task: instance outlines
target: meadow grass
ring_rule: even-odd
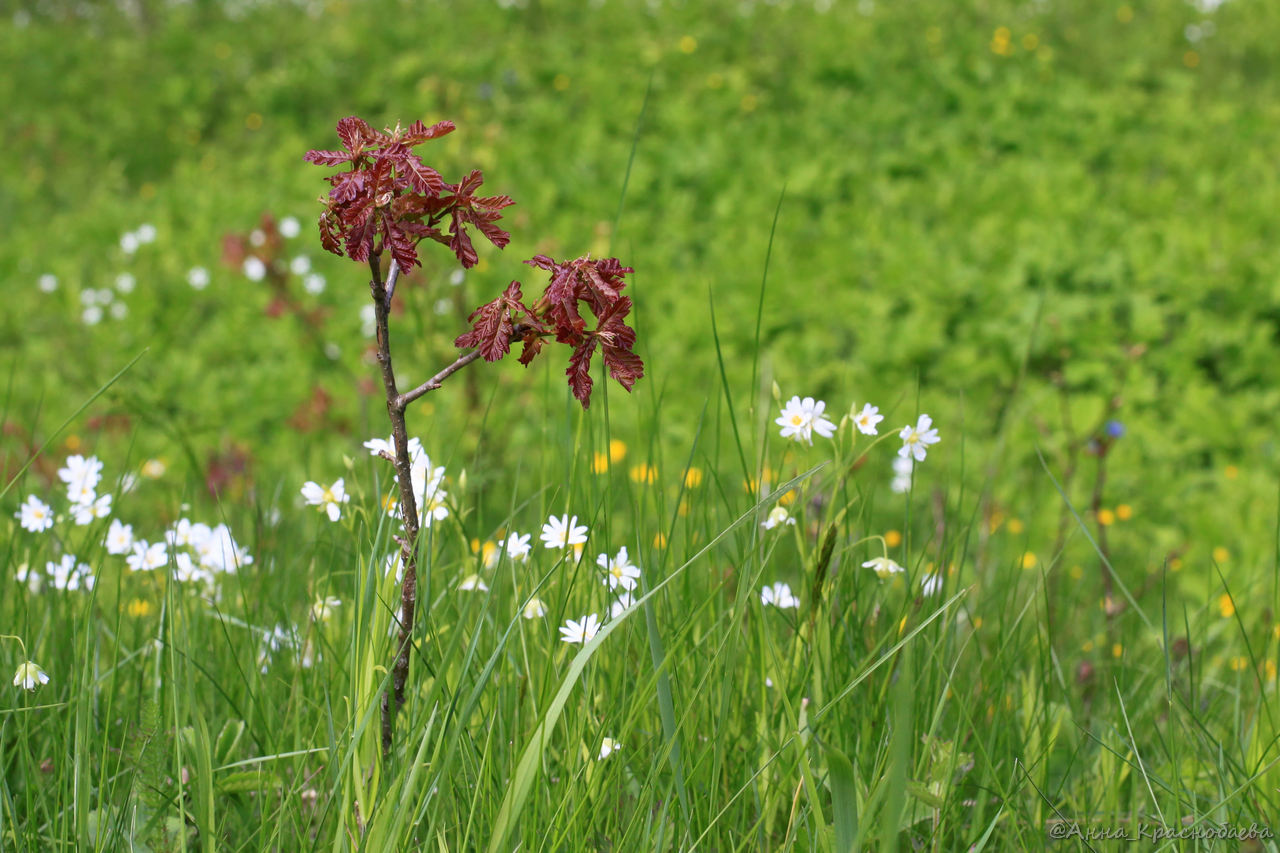
[[[1278,561],[1275,176],[1264,147],[1275,134],[1275,8],[1236,0],[1211,13],[1173,0],[1148,4],[898,4],[643,6],[425,4],[145,3],[85,16],[56,1],[0,22],[0,45],[17,70],[0,78],[9,163],[0,176],[3,365],[0,663],[38,662],[50,683],[0,700],[0,850],[1018,849],[1084,844],[1070,832],[1187,830],[1157,849],[1235,849],[1209,831],[1274,826],[1280,780]],[[394,523],[381,508],[393,471],[360,443],[388,432],[359,311],[369,292],[359,267],[322,254],[310,226],[323,172],[300,161],[348,113],[384,122],[454,118],[461,130],[438,144],[443,167],[483,166],[489,190],[511,193],[513,244],[459,279],[438,257],[402,284],[391,329],[405,382],[446,365],[467,310],[495,295],[534,251],[615,256],[635,267],[636,323],[648,373],[630,396],[604,382],[586,414],[570,396],[559,364],[470,368],[409,410],[409,430],[447,472],[448,514],[425,531],[411,686],[391,760],[379,759],[378,704],[394,649]],[[155,543],[181,519],[226,529],[212,583],[181,579],[177,564],[135,573],[106,544],[113,518]],[[281,258],[307,257],[282,296],[220,261],[226,234],[247,238],[263,213],[304,220]],[[871,400],[887,415],[878,445],[847,422],[811,446],[782,439],[773,420],[792,394],[824,398],[833,421]],[[562,643],[557,628],[614,602],[595,559],[624,547],[640,571],[638,602],[583,646]],[[57,471],[74,453],[100,457],[112,514],[77,525]],[[890,487],[897,429],[928,411],[943,435],[900,493]],[[568,512],[590,529],[581,560],[538,543],[542,523]],[[301,485],[343,478],[350,497],[336,523],[301,502]],[[47,566],[71,553],[97,577],[92,589],[58,589]],[[55,507],[53,529],[32,533],[14,517],[30,494]],[[533,536],[528,561],[513,560],[501,545],[513,531]],[[767,606],[761,591],[787,582],[798,607]],[[887,555],[906,571],[883,578],[862,564]],[[797,524],[762,527],[780,505]],[[145,222],[158,235],[126,252]]]

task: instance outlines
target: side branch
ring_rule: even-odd
[[[444,381],[453,374],[477,360],[481,357],[480,349],[476,349],[460,357],[428,380],[412,390],[400,394],[394,399],[394,404],[400,412],[404,411],[409,404],[430,392],[439,389]],[[528,330],[523,326],[517,326],[510,337],[510,342],[514,343],[522,339]]]
[[[427,381],[415,388],[399,395],[395,400],[395,405],[400,411],[404,411],[408,404],[428,393],[441,387],[444,380],[457,371],[480,358],[480,351],[477,349],[459,358]]]

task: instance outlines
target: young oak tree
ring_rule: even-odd
[[[479,196],[483,174],[474,169],[456,183],[446,182],[437,170],[425,164],[412,149],[455,130],[450,120],[377,131],[359,117],[347,117],[336,123],[343,150],[310,150],[305,160],[326,167],[346,167],[326,178],[330,186],[319,221],[320,240],[327,251],[369,265],[370,291],[375,307],[377,354],[393,436],[395,455],[386,455],[396,468],[403,535],[397,538],[405,571],[401,591],[398,646],[392,669],[392,689],[381,698],[382,751],[389,758],[394,740],[394,718],[405,700],[417,590],[417,544],[421,521],[413,489],[405,414],[408,404],[439,387],[452,374],[476,360],[498,361],[518,342],[522,345],[519,361],[527,366],[551,339],[572,349],[566,374],[573,393],[586,410],[591,399],[591,360],[598,351],[610,375],[629,391],[643,375],[643,362],[634,352],[635,332],[625,322],[633,303],[623,292],[630,269],[614,258],[592,259],[588,256],[561,262],[540,254],[524,262],[551,275],[541,296],[530,302],[519,281],[512,281],[498,298],[478,307],[467,319],[474,327],[454,340],[457,348],[470,350],[421,385],[404,392],[397,390],[387,323],[398,277],[419,264],[418,244],[425,239],[447,246],[466,269],[479,261],[468,230],[472,227],[500,249],[507,245],[511,235],[496,224],[513,200],[505,195]]]

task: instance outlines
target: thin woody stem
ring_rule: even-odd
[[[398,396],[395,403],[403,411],[412,402],[429,392],[439,389],[444,380],[454,373],[471,363],[480,358],[480,350],[475,350],[461,357],[427,381],[417,387]]]
[[[408,435],[405,420],[405,411],[409,403],[438,388],[452,374],[480,358],[478,349],[460,357],[423,384],[403,394],[398,393],[393,367],[389,338],[389,318],[392,295],[400,274],[399,264],[392,260],[385,283],[381,275],[380,253],[372,253],[369,262],[371,276],[370,289],[374,304],[377,342],[377,359],[386,393],[387,409],[392,428],[394,455],[383,454],[393,462],[397,474],[400,514],[405,536],[398,538],[404,570],[401,592],[398,645],[392,672],[392,689],[383,694],[381,708],[381,739],[384,758],[390,758],[394,742],[394,719],[404,702],[416,605],[417,567],[417,544],[420,528],[418,509],[413,487],[412,463],[408,448]],[[527,331],[526,326],[516,326],[511,341],[519,340]]]
[[[475,350],[459,358],[420,386],[404,394],[398,392],[393,367],[389,338],[389,319],[392,294],[400,273],[400,266],[393,259],[385,283],[381,276],[380,253],[370,256],[371,294],[374,303],[377,341],[377,358],[386,394],[388,416],[392,425],[394,455],[383,454],[393,462],[397,474],[400,513],[405,535],[398,538],[404,570],[401,592],[398,645],[392,669],[392,689],[383,694],[381,708],[381,739],[384,758],[390,758],[394,742],[394,719],[404,703],[416,606],[417,567],[417,544],[420,528],[418,509],[413,487],[412,464],[409,452],[405,413],[408,404],[440,386],[451,375],[479,358],[480,350]],[[522,325],[516,328],[511,340],[516,340],[527,331]]]
[[[394,705],[388,692],[383,695],[381,713],[383,755],[389,757],[393,744],[395,715],[404,703],[412,632],[416,605],[418,510],[413,489],[411,461],[403,406],[398,405],[399,394],[396,386],[389,341],[389,291],[381,276],[380,255],[376,253],[370,256],[371,294],[374,302],[377,340],[377,358],[386,394],[388,415],[391,422],[395,452],[393,459],[398,481],[400,513],[405,535],[401,541],[401,557],[404,568],[401,596],[400,626],[397,652],[392,671],[392,690],[395,698]],[[393,286],[400,270],[394,261],[387,281]]]
[[[430,392],[439,389],[444,381],[453,374],[480,358],[481,354],[478,348],[460,357],[451,364],[417,387],[398,396],[395,402],[402,412],[409,404]],[[510,338],[511,343],[522,339],[529,327],[517,324]]]

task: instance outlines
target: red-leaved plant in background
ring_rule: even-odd
[[[520,282],[513,280],[499,297],[478,307],[468,318],[474,328],[456,338],[456,347],[471,350],[415,389],[401,393],[396,386],[389,343],[388,322],[392,297],[401,272],[419,265],[418,244],[426,238],[447,246],[466,269],[479,261],[468,230],[472,227],[500,249],[507,245],[511,236],[497,225],[503,209],[514,203],[507,195],[477,196],[484,177],[475,169],[456,183],[446,182],[437,170],[423,163],[412,148],[456,129],[450,121],[377,131],[358,117],[347,117],[336,124],[344,151],[311,150],[304,159],[321,166],[349,167],[326,178],[331,186],[318,224],[324,249],[369,265],[377,331],[377,353],[392,427],[401,517],[405,535],[398,538],[405,571],[401,594],[399,645],[392,671],[394,702],[384,693],[382,704],[382,748],[390,756],[394,734],[394,717],[404,700],[416,603],[418,516],[404,414],[410,402],[437,388],[453,373],[480,358],[492,362],[503,358],[517,341],[523,344],[519,361],[527,366],[550,339],[572,348],[566,373],[573,394],[586,410],[592,390],[591,361],[598,350],[610,376],[628,390],[643,376],[643,361],[634,353],[635,331],[625,324],[633,303],[621,293],[632,270],[614,258],[559,261],[540,254],[525,263],[550,272],[550,280],[540,298],[527,302]],[[384,274],[383,255],[390,257]]]

